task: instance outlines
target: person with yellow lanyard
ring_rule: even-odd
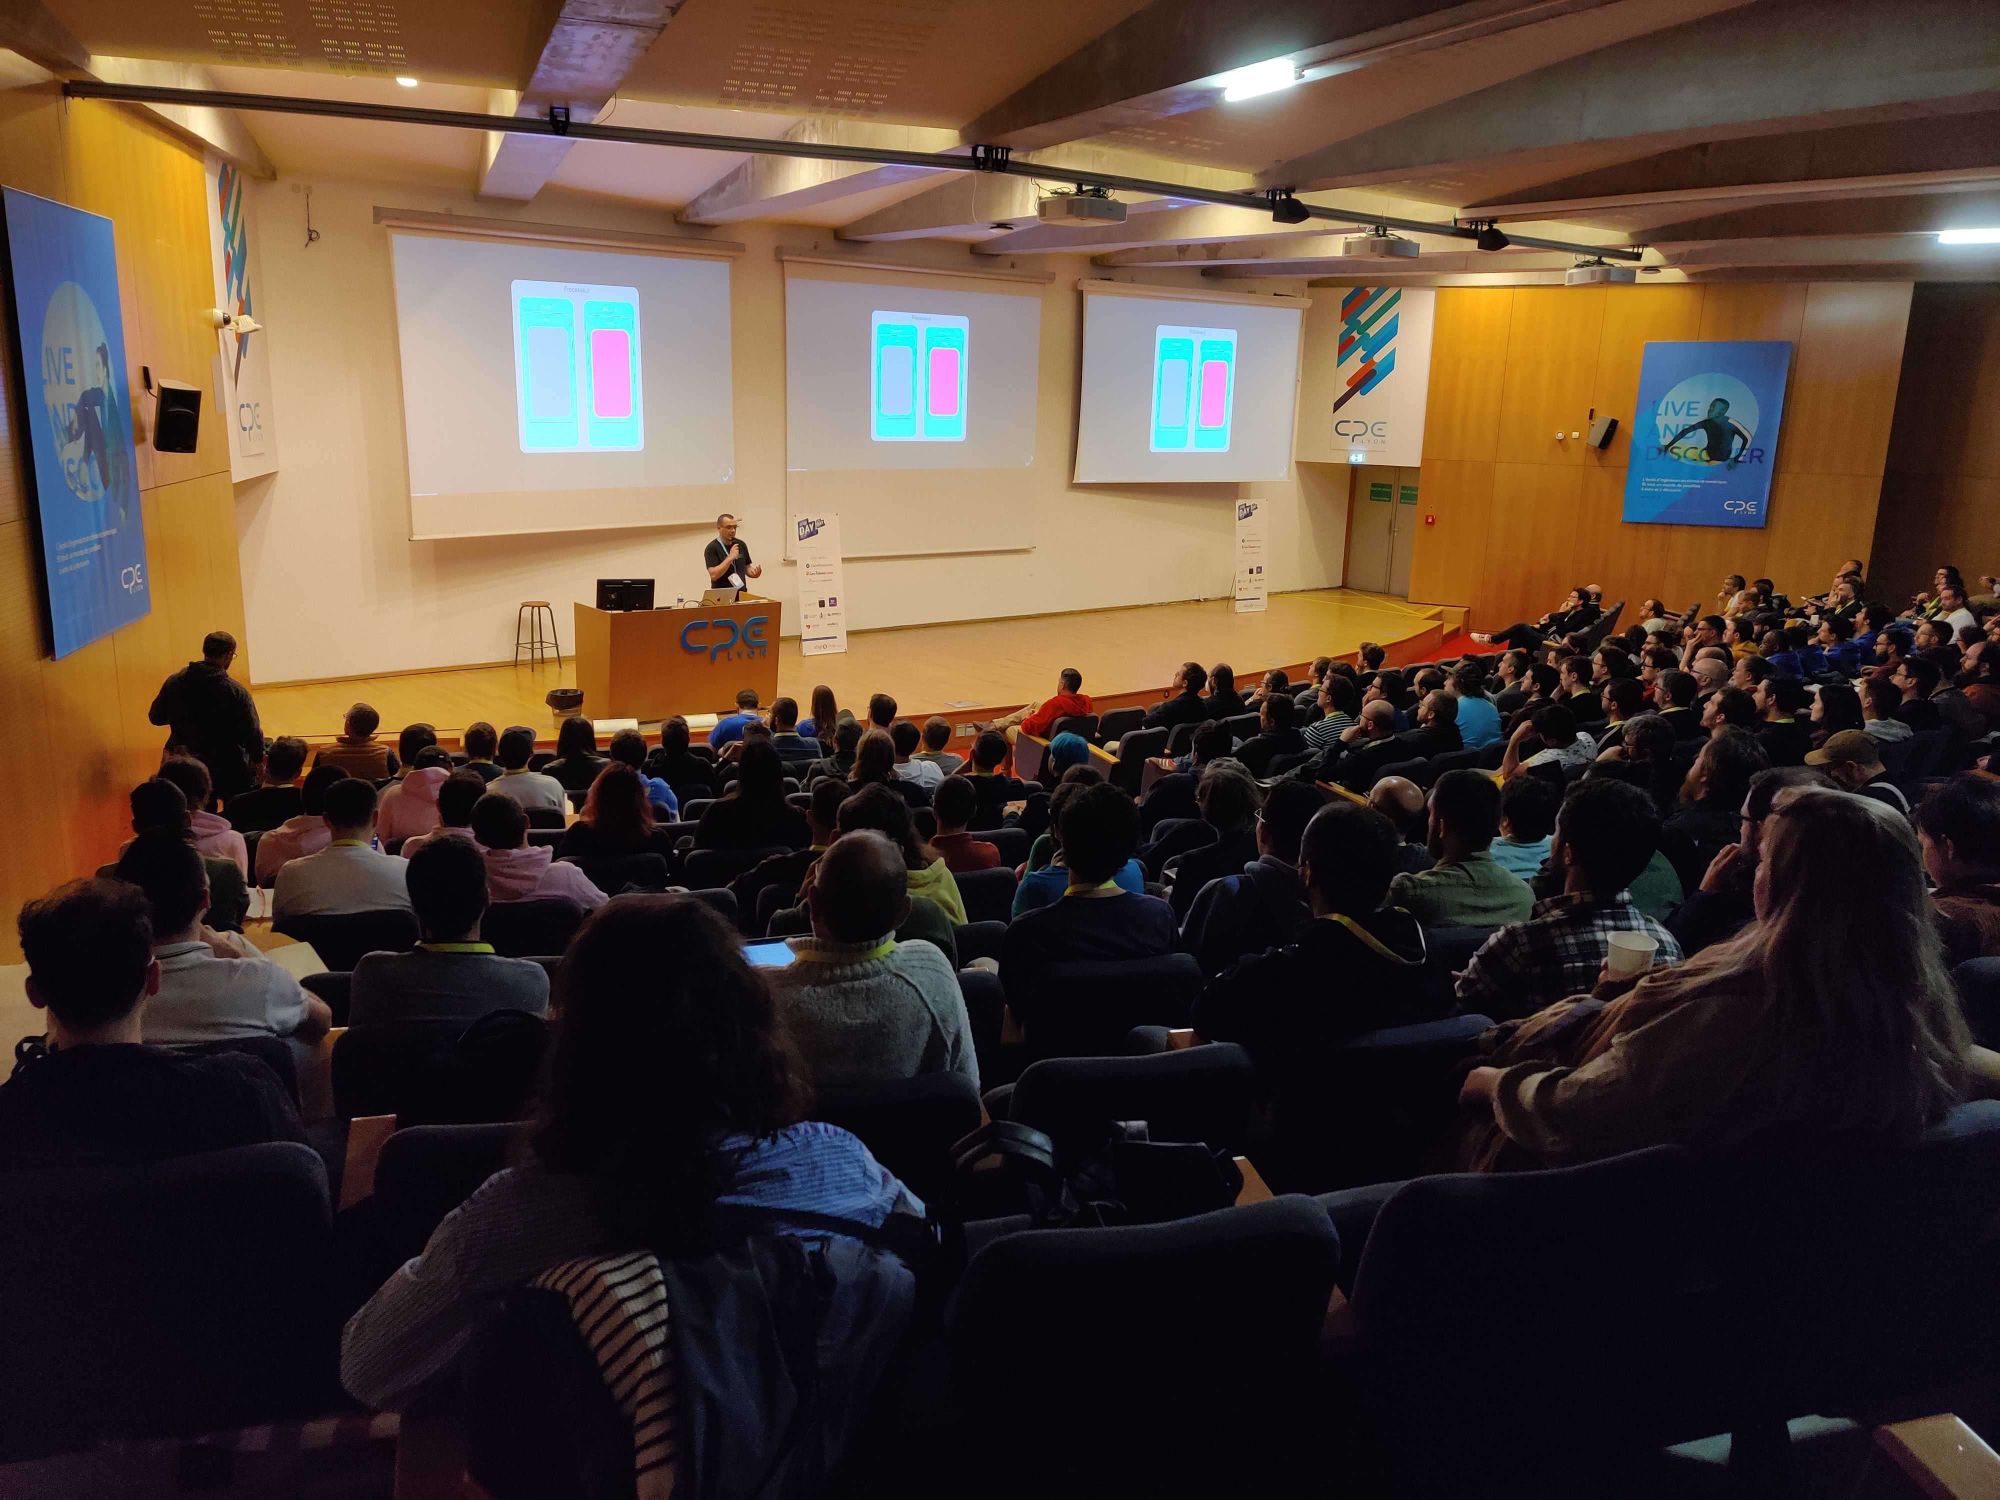
[[[1398,867],[1398,835],[1387,819],[1370,808],[1342,801],[1323,807],[1307,825],[1298,860],[1312,915],[1290,944],[1242,959],[1206,984],[1191,1016],[1194,1031],[1207,1040],[1241,1042],[1281,1096],[1293,1088],[1309,1089],[1329,1047],[1369,1031],[1432,1019],[1437,1009],[1427,1001],[1423,979],[1426,951],[1422,929],[1408,911],[1383,905]]]
[[[289,860],[278,870],[273,899],[273,918],[410,909],[404,861],[373,848],[378,798],[372,782],[351,776],[326,788],[322,815],[332,838],[320,852]]]
[[[443,838],[427,843],[406,862],[407,885],[422,939],[411,953],[367,953],[354,965],[347,1024],[357,1026],[406,1021],[447,1021],[467,1024],[496,1010],[517,1010],[545,1016],[550,994],[548,972],[533,960],[500,957],[480,933],[488,905],[485,859],[478,845],[467,838]]]

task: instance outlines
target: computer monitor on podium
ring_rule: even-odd
[[[596,608],[606,611],[640,611],[654,609],[655,580],[651,578],[627,578],[623,579],[601,578],[596,581]]]

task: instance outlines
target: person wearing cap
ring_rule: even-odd
[[[1864,730],[1845,730],[1830,736],[1825,745],[1805,755],[1805,764],[1823,768],[1843,790],[1874,798],[1906,815],[1911,811],[1908,799],[1887,776],[1880,755],[1878,741]]]

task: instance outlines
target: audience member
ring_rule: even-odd
[[[1516,728],[1509,740],[1500,769],[1502,780],[1511,779],[1516,771],[1550,764],[1563,773],[1589,766],[1596,754],[1595,742],[1579,732],[1574,714],[1559,702],[1536,710],[1526,722]],[[1527,754],[1527,741],[1530,734],[1541,747]]]
[[[829,748],[837,724],[844,718],[851,720],[852,716],[839,710],[833,689],[827,684],[818,684],[813,688],[810,698],[811,715],[797,724],[797,732],[805,738],[822,740]]]
[[[867,728],[887,731],[897,717],[898,705],[896,700],[888,694],[879,692],[871,695],[868,704]]]
[[[1703,710],[1702,726],[1711,733],[1724,727],[1753,731],[1761,719],[1755,698],[1750,692],[1731,686],[1726,686],[1711,694]]]
[[[1694,707],[1699,684],[1694,674],[1673,669],[1661,673],[1656,683],[1655,702],[1660,716],[1673,730],[1678,739],[1695,739],[1703,737],[1707,732],[1701,724],[1701,712]]]
[[[467,727],[462,737],[462,745],[467,757],[464,769],[479,775],[484,782],[490,783],[499,778],[504,770],[497,762],[498,733],[492,724],[479,720]]]
[[[1240,716],[1250,711],[1245,698],[1237,689],[1233,666],[1226,663],[1217,663],[1209,669],[1207,686],[1208,716],[1219,721]],[[1326,659],[1321,658],[1314,675],[1315,683],[1324,672]]]
[[[855,788],[872,785],[883,785],[895,789],[901,781],[895,774],[895,753],[893,739],[887,730],[870,729],[861,735],[848,776],[849,784]]]
[[[1168,688],[1166,698],[1148,709],[1143,722],[1145,728],[1165,727],[1171,729],[1181,724],[1198,724],[1211,717],[1209,705],[1201,695],[1207,681],[1206,671],[1199,663],[1188,661],[1181,666]]]
[[[1846,684],[1825,684],[1813,695],[1810,713],[1811,735],[1811,748],[1819,748],[1832,734],[1847,730],[1863,730],[1866,724],[1860,697],[1855,688]]]
[[[1397,874],[1389,887],[1389,904],[1407,910],[1425,927],[1493,927],[1526,920],[1535,900],[1526,882],[1497,863],[1490,849],[1499,831],[1501,790],[1486,772],[1460,768],[1441,775],[1429,796],[1428,847],[1435,861],[1427,871]]]
[[[1368,794],[1368,805],[1387,819],[1396,830],[1400,841],[1392,856],[1396,872],[1413,872],[1429,868],[1433,860],[1428,848],[1428,805],[1426,793],[1407,777],[1396,776],[1379,779]]]
[[[933,761],[914,758],[922,743],[922,732],[911,720],[899,719],[891,726],[890,736],[894,753],[894,777],[933,792],[944,777],[944,771]]]
[[[1501,836],[1492,843],[1491,852],[1498,865],[1525,882],[1533,881],[1541,871],[1550,852],[1551,838],[1562,797],[1562,788],[1549,777],[1533,774],[1516,774],[1500,787],[1499,828]]]
[[[554,859],[554,849],[526,843],[527,817],[519,802],[498,792],[499,782],[472,806],[471,825],[474,839],[483,851],[490,900],[511,901],[550,897],[571,900],[589,911],[603,905],[609,898],[578,865]]]
[[[1942,728],[1943,722],[1938,705],[1931,700],[1938,690],[1942,675],[1933,661],[1920,657],[1912,657],[1898,663],[1890,675],[1890,680],[1904,695],[1896,715],[1918,732]]]
[[[1606,982],[1598,993],[1623,992],[1595,1012],[1574,1006],[1533,1018],[1463,1084],[1461,1101],[1492,1126],[1472,1142],[1463,1165],[1561,1164],[1668,1143],[1714,1154],[1764,1139],[1822,1136],[1848,1150],[1859,1140],[1897,1146],[1912,1141],[1963,1095],[1972,1049],[1926,908],[1917,848],[1907,821],[1858,799],[1809,788],[1784,792],[1766,821],[1755,889],[1756,919],[1738,935],[1669,970],[1656,968],[1630,988]]]
[[[1300,842],[1312,817],[1326,801],[1318,788],[1286,781],[1270,788],[1256,822],[1256,858],[1237,871],[1207,881],[1195,896],[1181,929],[1181,946],[1195,957],[1205,975],[1216,975],[1239,958],[1287,943],[1310,914],[1305,888],[1298,870]]]
[[[1779,794],[1794,787],[1833,789],[1835,784],[1823,771],[1809,766],[1771,768],[1757,772],[1751,779],[1740,812],[1740,835],[1736,843],[1726,845],[1713,857],[1698,886],[1689,890],[1679,908],[1666,923],[1687,956],[1734,936],[1754,918],[1753,889],[1763,827]]]
[[[489,784],[469,767],[452,772],[439,787],[436,802],[439,815],[438,825],[431,832],[406,839],[399,852],[406,860],[430,842],[445,838],[473,839],[470,823],[473,808]]]
[[[1881,802],[1896,812],[1907,815],[1911,810],[1908,798],[1888,775],[1880,754],[1880,741],[1865,732],[1846,731],[1830,737],[1825,745],[1805,756],[1806,764],[1822,768],[1840,788]]]
[[[413,722],[405,726],[399,734],[395,754],[398,769],[393,773],[399,781],[416,765],[418,758],[425,750],[438,747],[439,741],[434,725],[427,722]]]
[[[165,753],[183,752],[204,763],[217,794],[227,800],[254,785],[254,768],[265,759],[266,747],[255,705],[247,689],[228,675],[237,653],[237,641],[229,632],[217,630],[204,637],[202,660],[190,663],[164,680],[149,709],[149,723],[169,730]]]
[[[1630,903],[1627,888],[1644,872],[1658,844],[1662,825],[1650,798],[1636,788],[1612,779],[1587,780],[1570,790],[1558,815],[1550,855],[1551,872],[1562,880],[1560,894],[1536,903],[1528,920],[1499,930],[1480,947],[1456,981],[1456,996],[1462,1008],[1501,1020],[1526,1016],[1566,996],[1587,991],[1605,962],[1613,932],[1640,932],[1655,939],[1654,964],[1679,962],[1681,953],[1672,935]]]
[[[165,833],[191,845],[192,840],[187,801],[179,786],[157,777],[135,787],[129,796],[134,834]],[[240,938],[249,906],[248,888],[242,871],[233,859],[214,855],[202,855],[210,891],[210,927]],[[95,873],[101,878],[112,878],[114,866],[101,866]],[[235,941],[219,946],[218,951],[239,951]]]
[[[333,836],[324,818],[325,795],[332,786],[350,778],[339,766],[315,766],[304,778],[301,788],[301,813],[262,835],[257,846],[255,861],[256,881],[261,886],[271,885],[282,866],[291,860],[324,850]]]
[[[1745,731],[1720,727],[1700,749],[1683,782],[1679,803],[1666,817],[1659,846],[1673,864],[1684,890],[1694,889],[1717,852],[1736,840],[1741,808],[1751,777],[1771,764],[1761,745]]]
[[[735,696],[735,711],[720,718],[708,736],[707,744],[718,751],[741,738],[747,724],[764,722],[758,712],[759,696],[753,688],[738,690]]]
[[[806,872],[838,835],[838,812],[850,794],[846,783],[835,780],[822,780],[812,787],[808,817],[811,832],[809,845],[803,849],[789,849],[771,854],[732,881],[729,888],[737,899],[739,911],[747,917],[754,917],[766,888],[777,888],[785,905],[794,903]]]
[[[1763,718],[1756,735],[1773,766],[1801,765],[1813,743],[1809,723],[1800,717],[1807,708],[1811,695],[1803,683],[1791,678],[1770,678],[1760,684],[1754,696]]]
[[[822,751],[817,739],[803,735],[798,728],[798,704],[791,697],[779,697],[772,702],[770,720],[771,742],[789,774],[797,775],[821,758]]]
[[[1196,792],[1201,821],[1213,833],[1211,839],[1176,855],[1178,863],[1170,869],[1171,883],[1170,904],[1177,921],[1186,917],[1202,887],[1211,880],[1236,873],[1258,856],[1256,824],[1263,798],[1258,785],[1241,763],[1222,759],[1203,771]],[[1267,699],[1266,703],[1287,700]]]
[[[1282,1095],[1319,1091],[1327,1049],[1362,1033],[1427,1020],[1433,1012],[1422,985],[1426,951],[1422,930],[1408,912],[1384,904],[1396,863],[1397,832],[1386,819],[1369,809],[1339,800],[1318,810],[1302,836],[1298,866],[1312,914],[1289,943],[1242,959],[1206,984],[1191,1015],[1194,1031],[1207,1040],[1240,1042]]]
[[[2000,783],[1983,776],[1962,773],[1938,785],[1918,804],[1914,817],[1923,865],[1934,887],[1932,893],[1947,964],[1954,965],[1973,958],[2000,957]]]
[[[648,756],[647,771],[668,782],[682,802],[716,795],[715,763],[693,751],[689,728],[684,717],[675,715],[662,722],[659,747]]]
[[[1179,941],[1178,923],[1167,902],[1122,888],[1116,879],[1131,859],[1137,840],[1137,813],[1130,797],[1114,786],[1101,784],[1070,787],[1057,814],[1066,884],[1059,900],[1024,911],[1018,906],[1001,944],[1001,974],[1010,992],[1017,992],[1050,965],[1083,961],[1102,962],[1156,957],[1175,951]]]
[[[528,770],[529,762],[533,758],[535,741],[534,731],[526,726],[514,725],[505,730],[499,738],[497,753],[503,773],[490,783],[490,792],[512,799],[525,810],[566,813],[569,805],[562,783],[544,773]]]
[[[587,791],[607,762],[599,751],[593,722],[582,716],[562,719],[558,727],[555,757],[543,767],[542,773],[557,781],[567,792]]]
[[[1871,737],[1883,744],[1898,743],[1910,739],[1914,731],[1897,713],[1902,701],[1902,691],[1890,678],[1870,676],[1863,679],[1860,684],[1864,721],[1862,728]]]
[[[471,840],[452,837],[434,840],[407,861],[407,887],[422,939],[409,953],[374,952],[362,956],[353,969],[347,1025],[351,1027],[396,1022],[471,1022],[495,1010],[515,1010],[543,1016],[548,1010],[549,982],[547,971],[532,959],[500,958],[480,934],[488,903],[486,864],[479,846]]]
[[[1317,705],[1321,717],[1304,725],[1301,732],[1305,743],[1308,747],[1322,752],[1322,758],[1344,732],[1356,723],[1355,715],[1359,705],[1359,694],[1352,679],[1345,675],[1329,671],[1316,690]]]
[[[696,849],[747,850],[805,847],[810,841],[810,829],[802,812],[787,803],[783,765],[775,749],[767,744],[745,745],[739,760],[738,776],[730,792],[705,810],[694,834]]]
[[[954,775],[965,762],[965,758],[950,749],[953,731],[950,721],[942,716],[934,715],[927,719],[922,727],[923,748],[915,754],[914,759],[936,765],[945,776]]]
[[[557,847],[557,858],[615,856],[655,853],[673,863],[676,839],[669,831],[656,826],[647,783],[638,771],[623,763],[610,762],[593,782],[577,820],[565,829]]]
[[[1158,778],[1147,791],[1140,807],[1142,838],[1149,840],[1160,823],[1172,818],[1199,818],[1200,811],[1196,795],[1201,775],[1214,761],[1232,756],[1233,735],[1220,721],[1208,720],[1197,726],[1191,739],[1189,754],[1175,764],[1177,769]]]
[[[1484,749],[1502,740],[1500,712],[1487,696],[1483,669],[1462,663],[1451,675],[1449,690],[1457,702],[1456,722],[1464,749]]]
[[[1558,608],[1545,615],[1534,625],[1519,623],[1493,633],[1472,632],[1471,639],[1479,644],[1499,644],[1510,648],[1531,651],[1537,650],[1548,640],[1557,639],[1587,628],[1598,618],[1599,610],[1583,589],[1572,589]]]
[[[324,765],[337,766],[353,777],[376,781],[384,780],[395,773],[399,763],[394,752],[376,738],[381,716],[373,707],[363,702],[357,702],[346,712],[342,732],[332,744],[321,748],[314,759],[315,767]]]
[[[921,1213],[921,1207],[851,1134],[825,1123],[807,1123],[803,1072],[778,1019],[770,988],[743,958],[737,933],[706,906],[681,896],[625,898],[591,917],[572,944],[560,978],[562,1016],[544,1102],[521,1163],[494,1176],[440,1225],[421,1255],[405,1264],[348,1323],[342,1343],[341,1380],[351,1395],[373,1407],[402,1410],[446,1374],[480,1326],[500,1310],[507,1293],[566,1260],[645,1246],[667,1254],[697,1253],[708,1241],[711,1209],[719,1201],[764,1214],[777,1235],[825,1239],[829,1218],[878,1227],[891,1212]]]
[[[288,861],[277,873],[272,904],[273,917],[332,915],[409,908],[405,862],[373,848],[378,802],[375,786],[366,780],[350,776],[326,789],[323,814],[331,839],[319,852]]]
[[[894,934],[910,913],[904,853],[883,833],[865,830],[841,835],[819,859],[806,903],[813,923],[810,939],[793,939],[794,961],[771,975],[779,1015],[797,1045],[815,1089],[822,1092],[854,1091],[934,1072],[957,1072],[977,1086],[978,1068],[962,994],[951,963],[930,942],[899,943]]]
[[[159,979],[144,1012],[141,1031],[148,1044],[200,1043],[249,1036],[295,1037],[302,1042],[313,1042],[330,1028],[331,1014],[324,1002],[307,994],[288,971],[254,952],[232,947],[221,952],[205,937],[202,919],[210,898],[203,858],[181,838],[167,831],[140,835],[123,851],[114,877],[139,888],[146,900]]]
[[[1081,692],[1082,680],[1080,672],[1073,668],[1064,668],[1059,674],[1056,692],[1038,704],[1028,705],[986,727],[1004,734],[1011,743],[1021,732],[1040,738],[1048,737],[1057,721],[1065,717],[1090,715],[1095,712],[1093,700]]]
[[[295,736],[282,736],[272,741],[266,751],[259,784],[230,798],[224,805],[224,816],[239,833],[262,832],[272,829],[303,811],[299,782],[310,750],[304,740]]]
[[[937,829],[930,842],[953,874],[998,867],[1001,860],[997,846],[966,831],[978,810],[978,792],[971,778],[955,775],[945,779],[932,800]]]
[[[1235,755],[1255,777],[1269,774],[1272,762],[1280,757],[1294,759],[1305,752],[1308,746],[1296,724],[1296,706],[1290,697],[1275,693],[1264,698],[1258,710],[1259,733],[1235,748]]]
[[[182,792],[188,811],[188,831],[194,846],[203,856],[230,860],[244,877],[249,874],[249,859],[245,839],[225,817],[211,810],[212,784],[209,771],[203,762],[190,756],[168,755],[162,761],[154,777],[173,783]]]
[[[638,774],[655,816],[671,820],[679,817],[679,800],[669,782],[662,778],[647,773],[645,769],[648,753],[644,735],[633,729],[621,729],[613,734],[607,746],[607,755],[610,762],[628,766]]]
[[[821,740],[822,745],[831,745],[830,753],[804,770],[802,778],[808,786],[821,779],[830,778],[845,782],[851,778],[855,770],[859,745],[864,737],[863,727],[858,721],[848,718],[839,721]],[[999,760],[994,762],[995,767],[1006,760],[1006,744],[1002,739]],[[889,763],[893,765],[893,744],[889,752]]]
[[[378,807],[378,825],[380,836],[385,844],[427,834],[438,827],[440,819],[437,800],[443,784],[452,773],[447,753],[434,745],[418,752],[418,764],[406,768],[400,780],[383,790]]]
[[[1332,776],[1317,779],[1333,779],[1355,792],[1366,792],[1380,775],[1383,767],[1403,760],[1428,759],[1462,748],[1456,722],[1458,701],[1442,691],[1433,691],[1424,697],[1416,708],[1417,727],[1357,748],[1351,744],[1332,769]]]

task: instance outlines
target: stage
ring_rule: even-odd
[[[1235,613],[1231,600],[1211,600],[852,633],[846,654],[806,658],[791,637],[780,646],[779,689],[808,713],[811,688],[822,681],[833,688],[841,706],[861,713],[872,692],[890,692],[905,718],[942,714],[959,724],[1000,715],[1054,692],[1060,669],[1074,665],[1100,710],[1157,701],[1181,661],[1230,662],[1245,689],[1272,666],[1294,671],[1321,655],[1350,656],[1364,640],[1389,647],[1391,664],[1421,658],[1462,621],[1462,611],[1413,604],[1384,596],[1337,589],[1274,595],[1263,612]],[[553,663],[474,667],[252,687],[266,735],[294,734],[319,743],[337,736],[345,708],[359,699],[379,710],[385,740],[408,722],[429,721],[451,745],[469,722],[523,723],[552,739],[555,721],[543,698],[551,687],[575,685],[574,662],[566,655],[560,668]],[[688,715],[727,710],[730,704],[689,704]]]

